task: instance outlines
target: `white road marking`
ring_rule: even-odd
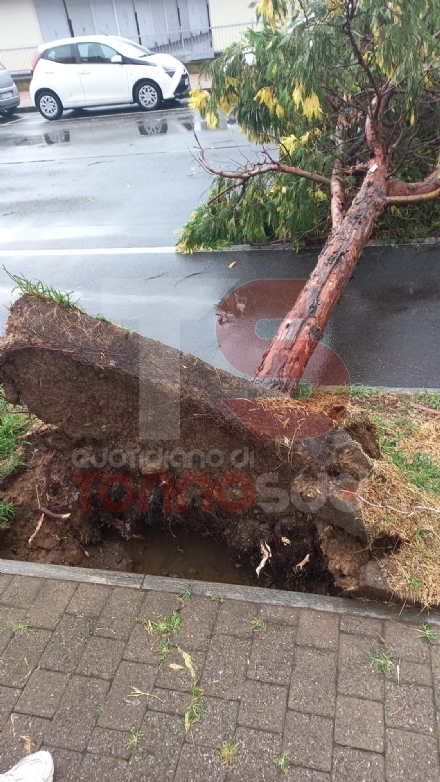
[[[21,257],[25,256],[32,257],[80,256],[107,255],[126,255],[149,254],[175,254],[177,249],[173,246],[167,247],[148,247],[116,248],[112,247],[106,248],[84,248],[74,249],[70,248],[56,249],[34,249],[12,250],[0,250],[0,257]]]

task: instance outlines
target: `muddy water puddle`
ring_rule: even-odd
[[[226,545],[210,536],[202,536],[190,530],[166,531],[152,527],[146,530],[142,538],[133,538],[124,545],[132,561],[132,572],[137,573],[233,584],[255,585],[257,581],[255,573],[249,564],[244,564],[231,555]]]

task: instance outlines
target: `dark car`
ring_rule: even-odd
[[[9,71],[0,63],[0,114],[11,116],[20,103],[20,97],[18,89],[15,84]]]

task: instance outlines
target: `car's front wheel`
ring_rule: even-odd
[[[63,106],[60,100],[56,94],[50,91],[43,91],[38,94],[36,101],[37,107],[43,117],[48,120],[56,120],[60,118],[63,112]]]
[[[135,93],[135,100],[143,111],[148,111],[158,109],[162,101],[162,94],[159,86],[151,82],[144,82],[137,86]]]

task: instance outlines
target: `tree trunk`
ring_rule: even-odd
[[[351,277],[364,249],[370,238],[377,220],[386,207],[386,163],[377,156],[365,178],[364,182],[342,222],[333,230],[319,257],[317,265],[292,308],[280,326],[255,375],[255,379],[285,393],[291,393],[295,390],[309,360],[322,336],[330,315]]]

